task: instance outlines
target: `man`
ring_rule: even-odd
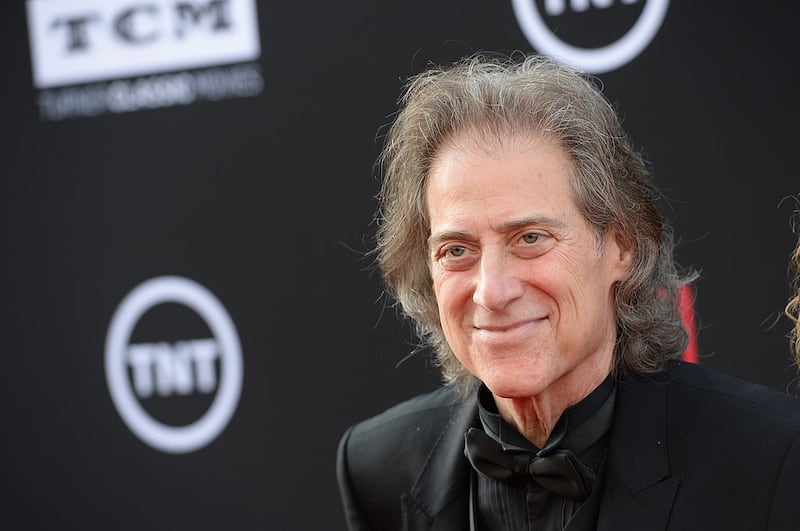
[[[800,509],[800,400],[677,361],[688,340],[675,302],[678,289],[694,277],[677,272],[670,233],[657,208],[658,195],[646,167],[622,129],[615,112],[590,79],[543,57],[531,56],[516,60],[477,56],[415,76],[407,86],[400,113],[388,134],[381,161],[384,175],[378,215],[377,261],[388,289],[435,353],[446,383],[438,391],[412,399],[347,430],[339,446],[337,470],[347,522],[351,530],[706,530],[798,530]]]

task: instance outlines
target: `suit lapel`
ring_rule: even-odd
[[[464,434],[469,428],[477,423],[477,412],[475,398],[470,399],[455,406],[451,419],[434,446],[428,457],[427,463],[409,494],[402,496],[403,526],[404,531],[430,531],[461,530],[469,529],[468,512],[469,488],[469,465],[463,452],[464,444]]]
[[[652,531],[665,529],[680,482],[679,478],[670,477],[666,427],[666,388],[669,372],[657,378],[622,381],[618,383],[614,421],[609,442],[603,494],[597,527],[598,531],[612,531],[622,529],[632,529]]]

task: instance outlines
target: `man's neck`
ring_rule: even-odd
[[[544,447],[556,424],[566,409],[580,402],[602,383],[611,371],[611,362],[597,366],[585,365],[567,374],[536,396],[520,398],[505,398],[493,395],[499,414],[504,420],[512,425],[524,436],[540,449]]]

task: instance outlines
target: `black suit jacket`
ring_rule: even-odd
[[[757,385],[723,375],[692,364],[672,361],[662,374],[643,379],[629,379],[618,382],[614,419],[611,428],[597,529],[601,531],[700,530],[749,531],[800,531],[800,400]],[[444,388],[412,399],[348,429],[340,441],[337,458],[337,472],[346,520],[351,531],[439,530],[460,531],[468,530],[469,464],[463,453],[465,430],[478,423],[475,399],[464,400],[450,389]]]

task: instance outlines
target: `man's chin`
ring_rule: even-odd
[[[507,399],[525,399],[537,396],[543,392],[546,388],[546,384],[538,382],[536,378],[529,377],[527,378],[519,374],[506,376],[494,375],[483,381],[495,397]]]

